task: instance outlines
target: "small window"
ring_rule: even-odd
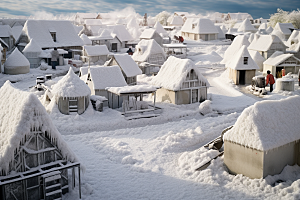
[[[192,24],[192,29],[194,29],[196,25],[197,24]]]
[[[244,65],[248,65],[248,57],[244,57]]]
[[[56,32],[50,32],[51,35],[54,42],[56,42]]]

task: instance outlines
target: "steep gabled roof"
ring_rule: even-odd
[[[291,33],[291,29],[294,30],[292,29],[296,29],[295,28],[292,23],[277,23],[274,28],[274,30],[278,30],[279,31],[285,35],[290,35]]]
[[[83,42],[77,34],[71,22],[69,21],[39,20],[27,20],[27,21],[24,26],[22,34],[26,34],[28,36],[29,40],[33,38],[39,45],[42,48],[60,47],[77,46],[83,46]],[[54,42],[52,37],[50,33],[50,31],[52,31],[56,32],[56,42]]]
[[[116,54],[115,53],[114,58],[125,74],[128,77],[136,76],[142,74],[142,72],[140,68],[138,66],[134,61],[131,56],[130,56],[126,54]]]
[[[181,26],[185,23],[184,22],[181,16],[173,16],[170,21],[170,23],[169,21],[170,25],[177,25]]]
[[[217,29],[214,25],[211,20],[203,18],[188,18],[186,22],[184,24],[181,30],[181,32],[185,32],[199,34],[211,34],[216,33],[217,35],[218,31]]]
[[[121,42],[128,41],[132,40],[133,39],[132,37],[127,30],[124,25],[114,25],[112,26],[108,26],[111,30],[112,28],[112,33],[117,35],[117,36],[120,40]]]
[[[273,53],[263,64],[271,65],[272,66],[278,66],[279,64],[292,57],[300,62],[300,60],[293,55],[295,54],[286,53],[285,55],[284,53],[280,51],[277,51]]]
[[[268,51],[273,43],[281,44],[286,48],[287,48],[279,37],[275,35],[260,35],[258,39],[254,41],[249,45],[248,49],[252,50],[261,51]]]
[[[154,27],[157,33],[161,34],[166,35],[168,34],[163,27],[159,22],[155,22],[157,23],[154,25]]]
[[[272,100],[258,101],[253,105],[245,109],[242,113],[238,118],[232,129],[226,132],[223,137],[225,141],[230,141],[247,147],[252,148],[263,151],[267,151],[284,145],[298,140],[300,139],[300,135],[299,132],[300,128],[300,124],[298,120],[295,120],[299,114],[300,110],[300,96],[294,96],[285,99],[277,100]]]
[[[226,67],[233,68],[231,69],[238,70],[248,70],[259,69],[258,65],[255,62],[250,55],[247,49],[247,46],[245,45],[243,45],[237,53],[233,55],[233,57],[226,63]],[[247,64],[244,64],[244,58],[247,57],[248,59]]]
[[[54,85],[51,91],[56,97],[76,97],[89,96],[91,93],[91,91],[89,87],[76,75],[71,67],[70,68],[67,74],[60,80]]]
[[[21,26],[14,26],[11,28],[13,36],[15,39],[15,40],[19,40],[18,39],[22,32],[23,26],[19,25]]]
[[[42,49],[34,39],[31,39],[30,41],[25,47],[23,51],[23,53],[28,52],[35,52],[39,53],[42,52]]]
[[[108,87],[120,87],[125,86],[128,84],[126,82],[119,66],[99,66],[95,67],[90,67],[89,74],[91,78],[94,90],[103,90]]]
[[[251,23],[249,19],[245,19],[241,24],[238,29],[239,32],[250,32],[257,31]]]
[[[156,32],[156,30],[151,28],[147,29],[145,29],[140,36],[140,39],[152,39],[152,38]]]
[[[209,84],[207,80],[200,72],[193,62],[189,59],[183,59],[177,58],[173,56],[170,56],[167,60],[162,66],[160,70],[157,75],[153,78],[151,84],[157,86],[162,87],[169,90],[177,91],[181,89],[182,82],[183,83],[186,79],[187,75],[192,69],[195,72],[199,80],[203,82],[208,86],[209,86]]]
[[[13,36],[13,33],[10,26],[8,25],[0,25],[0,37],[8,37]]]
[[[45,109],[37,97],[34,93],[25,92],[15,88],[8,80],[0,89],[0,152],[0,171],[3,170],[7,173],[9,169],[9,164],[14,158],[14,152],[21,148],[20,143],[25,140],[25,136],[29,136],[33,134],[30,130],[40,130],[48,135],[61,152],[66,159],[72,162],[77,161],[76,157],[62,137],[52,122],[52,121]]]
[[[163,49],[154,39],[146,40],[143,39],[136,45],[134,54],[132,55],[132,59],[137,62],[143,62],[147,61],[148,57],[152,54],[161,54],[165,57],[164,58],[166,57],[165,53]]]

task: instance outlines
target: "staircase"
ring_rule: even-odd
[[[62,198],[61,178],[61,174],[60,171],[55,171],[47,174],[42,175],[44,188],[44,200],[61,200]]]

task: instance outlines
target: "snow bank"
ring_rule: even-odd
[[[67,74],[60,80],[54,85],[51,91],[57,98],[60,97],[77,97],[88,96],[91,94],[91,90],[90,89],[74,72],[72,68],[70,68]]]
[[[20,145],[24,143],[25,137],[31,135],[31,129],[37,130],[41,129],[42,132],[47,133],[52,142],[60,149],[63,156],[72,162],[77,160],[77,159],[53,124],[45,109],[36,96],[32,93],[24,92],[13,87],[8,80],[0,89],[0,117],[1,121],[0,126],[0,171],[8,172],[10,163],[14,160],[14,155],[15,151],[21,149]]]
[[[263,151],[267,151],[281,146],[295,141],[300,139],[299,131],[300,129],[300,125],[297,119],[300,112],[300,96],[295,96],[280,100],[269,100],[258,102],[244,110],[241,115],[237,120],[233,128],[224,135],[224,140],[234,142],[245,146]]]

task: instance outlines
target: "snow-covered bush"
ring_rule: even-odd
[[[298,9],[291,12],[285,11],[279,8],[278,8],[276,13],[270,15],[270,19],[269,26],[273,27],[274,28],[277,23],[291,23],[293,24],[295,28],[299,29],[300,27],[300,10]]]
[[[167,11],[163,11],[161,12],[155,16],[155,20],[161,24],[165,26],[166,24],[167,26],[167,20],[170,16],[170,12],[169,14]]]

